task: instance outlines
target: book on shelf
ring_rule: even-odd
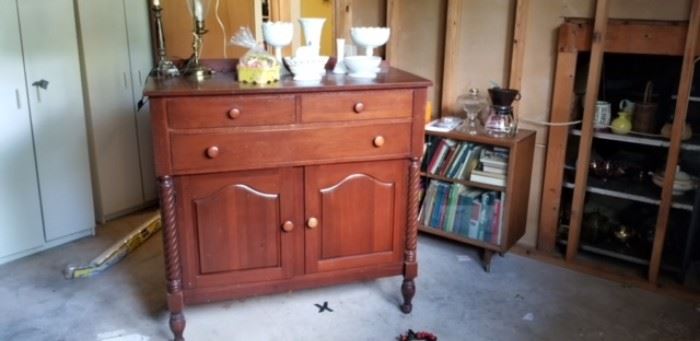
[[[471,218],[471,205],[474,198],[482,193],[480,191],[471,189],[465,189],[465,191],[461,192],[457,200],[457,211],[455,217],[455,221],[453,231],[455,233],[466,236],[468,233],[469,225],[469,221]]]
[[[474,239],[478,239],[479,223],[479,218],[481,211],[481,202],[478,197],[471,202],[470,207],[470,214],[468,222],[468,228],[467,237]]]
[[[482,170],[473,170],[470,175],[469,180],[473,182],[503,187],[506,183],[506,178],[505,174],[499,174],[486,172]]]
[[[489,166],[484,164],[483,166],[482,164],[482,170],[486,173],[497,174],[502,175],[506,175],[506,169],[502,168],[495,167]]]
[[[453,130],[459,126],[463,123],[463,119],[456,117],[450,117],[448,118],[436,119],[426,124],[425,130],[439,132],[448,132]]]
[[[428,165],[427,171],[432,174],[437,174],[439,169],[441,168],[448,154],[450,154],[456,143],[457,142],[447,139],[441,139],[438,143],[434,152],[431,160]]]
[[[452,166],[457,155],[462,145],[463,144],[455,144],[454,146],[450,147],[444,159],[441,163],[437,168],[435,174],[441,176],[446,176],[447,170]]]
[[[433,181],[430,181],[425,192],[425,196],[423,199],[423,203],[419,217],[420,220],[423,225],[428,226],[429,224],[429,220],[432,215],[432,211],[434,206],[435,197],[437,189],[437,182]]]
[[[498,244],[501,238],[503,209],[502,211],[503,196],[500,192],[486,191],[468,187],[458,183],[454,184],[435,180],[431,180],[427,187],[426,196],[423,201],[423,206],[420,211],[420,220],[423,225],[473,239],[491,243]]]
[[[454,157],[449,163],[445,169],[445,171],[442,175],[446,177],[453,178],[455,171],[463,161],[465,155],[470,145],[465,143],[462,143],[458,145],[454,154]]]
[[[442,182],[438,182],[437,185],[436,194],[432,216],[430,219],[430,226],[437,227],[443,226],[444,218],[444,214],[446,209],[447,203],[446,203],[450,185],[447,183]]]
[[[482,166],[482,169],[484,172],[496,174],[506,174],[507,167],[508,163],[507,159],[507,155],[508,154],[504,155],[500,152],[495,152],[492,150],[484,150],[479,160]]]
[[[456,213],[458,208],[457,204],[460,193],[467,189],[466,187],[460,184],[455,184],[449,187],[450,189],[447,203],[446,216],[444,226],[444,230],[448,232],[453,232],[454,228],[455,220]]]
[[[433,136],[428,136],[426,139],[424,148],[425,150],[422,161],[421,170],[428,170],[428,165],[432,159],[432,158],[437,146],[441,142],[441,138]]]
[[[503,219],[503,204],[505,201],[505,193],[501,193],[501,195],[495,199],[494,206],[492,221],[491,230],[492,234],[491,239],[491,243],[496,244],[500,244],[501,238],[501,223]]]

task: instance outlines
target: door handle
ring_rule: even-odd
[[[41,79],[41,80],[33,82],[31,85],[35,87],[37,95],[37,102],[41,104],[41,94],[40,89],[42,89],[47,90],[49,83],[50,82],[44,79]]]
[[[126,72],[123,72],[123,76],[124,86],[125,89],[128,89],[128,85],[127,76]]]
[[[33,82],[32,85],[33,86],[46,90],[47,90],[49,83],[50,82],[44,79],[41,79],[41,80]]]
[[[16,101],[18,111],[22,109],[21,101],[21,97],[19,89],[15,89]]]

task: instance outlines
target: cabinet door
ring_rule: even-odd
[[[401,261],[406,222],[408,167],[408,162],[403,160],[340,164],[308,167],[305,176],[305,192],[307,225],[305,229],[306,247],[306,272],[329,271],[358,267],[384,264]],[[317,225],[309,224],[311,219],[316,219]]]
[[[17,9],[15,0],[0,0],[0,61],[0,73],[2,77],[0,84],[0,264],[3,257],[42,245],[44,240],[36,170],[30,118],[26,98],[26,92]]]
[[[123,1],[107,0],[77,0],[78,6],[84,68],[91,126],[93,166],[98,188],[98,214],[101,221],[143,204],[143,200],[133,96],[130,78],[129,51]]]
[[[303,256],[302,183],[301,169],[281,169],[188,176],[179,178],[177,191],[181,196],[180,209],[183,213],[179,231],[184,237],[183,242],[187,256],[183,260],[185,271],[185,285],[201,287],[287,278],[291,276],[295,267],[295,261],[300,262]],[[290,231],[283,229],[285,222],[291,222]],[[297,263],[296,268],[303,267],[303,263]]]
[[[154,164],[151,126],[150,121],[149,106],[147,102],[139,111],[138,102],[142,97],[145,82],[153,66],[153,52],[151,44],[151,35],[149,17],[149,1],[137,0],[124,0],[128,38],[131,71],[130,75],[131,79],[133,98],[133,106],[136,117],[138,139],[144,200],[148,201],[157,199]]]
[[[94,225],[94,216],[85,115],[83,103],[80,63],[73,0],[20,0],[18,4],[29,98],[30,103],[45,229],[47,241],[92,229]],[[47,81],[44,88],[38,85],[43,80]]]

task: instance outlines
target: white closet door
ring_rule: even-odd
[[[27,104],[23,62],[17,9],[15,0],[0,0],[0,72],[2,79],[0,83],[0,258],[42,245],[44,239],[36,171],[30,118]]]
[[[138,112],[137,105],[142,96],[145,81],[153,66],[153,61],[149,15],[149,2],[141,0],[124,0],[127,26],[131,67],[131,77],[138,132],[144,199],[149,201],[157,198],[153,153],[152,136],[148,103]]]
[[[18,0],[26,73],[34,134],[45,231],[47,241],[94,229],[94,215],[86,128],[74,7],[72,0]],[[47,81],[46,90],[35,84],[43,80]]]
[[[133,108],[133,94],[131,90],[129,56],[123,2],[112,0],[78,0],[85,77],[89,100],[89,113],[91,120],[91,132],[93,143],[93,167],[95,167],[99,193],[98,210],[99,220],[105,220],[112,216],[142,204],[143,200],[136,127]]]

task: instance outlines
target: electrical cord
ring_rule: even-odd
[[[221,28],[222,32],[223,40],[223,55],[226,60],[227,56],[227,37],[226,33],[225,26],[220,16],[219,10],[220,8],[220,0],[216,0],[215,7],[215,16],[220,28]]]
[[[522,118],[518,119],[522,122],[525,122],[530,123],[535,125],[550,126],[556,127],[561,126],[570,126],[578,124],[582,122],[581,120],[572,121],[564,122],[553,122],[545,121],[533,120]]]

